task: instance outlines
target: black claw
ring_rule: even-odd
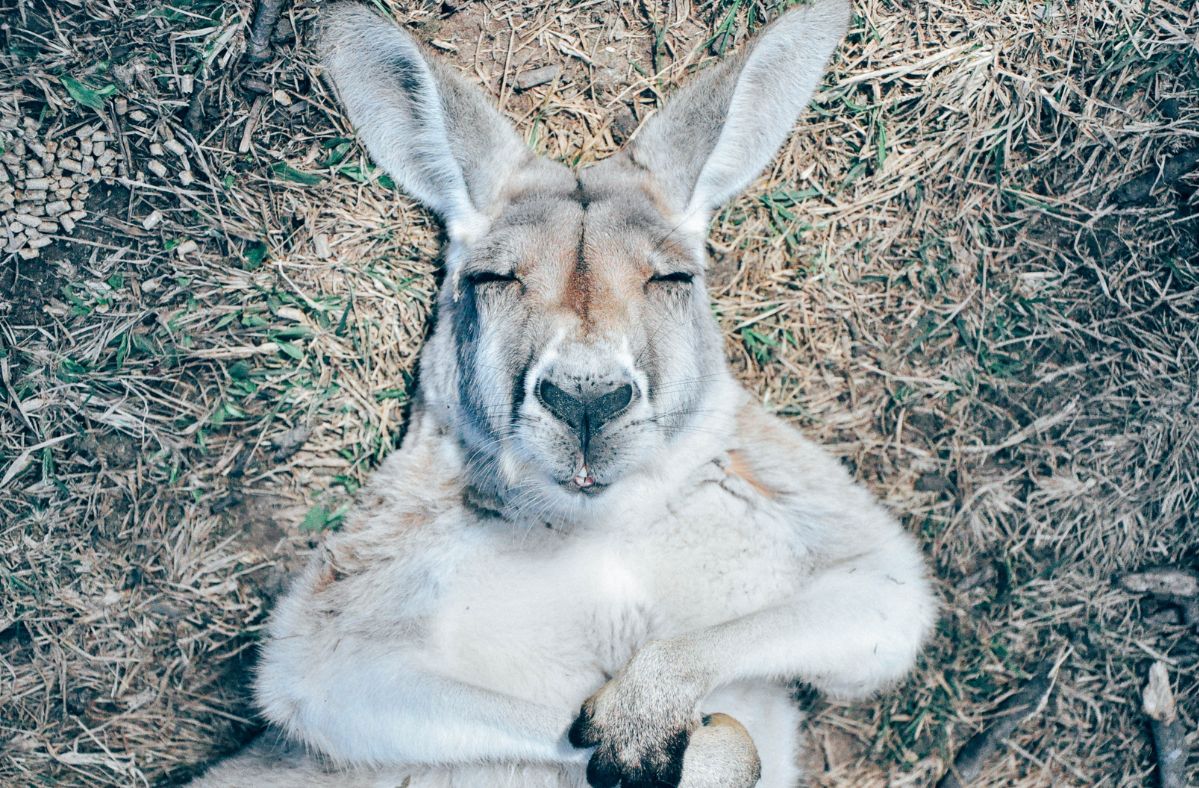
[[[588,748],[600,744],[600,739],[593,727],[589,712],[584,708],[572,724],[568,734],[568,740],[575,748]]]
[[[622,780],[619,768],[607,755],[597,751],[589,760],[586,772],[587,782],[594,788],[610,788]]]
[[[621,788],[673,788],[678,785],[679,779],[671,780],[665,775],[650,770],[638,769],[630,774],[625,774],[621,784]]]
[[[681,779],[685,751],[689,743],[690,733],[684,729],[673,735],[666,745],[665,754],[668,760],[666,765],[660,772],[658,776],[660,781],[672,785],[678,785]]]
[[[666,784],[652,778],[629,780],[623,780],[621,788],[661,788]]]

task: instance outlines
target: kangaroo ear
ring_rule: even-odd
[[[766,167],[786,138],[820,82],[829,57],[845,33],[849,17],[848,0],[819,0],[782,15],[746,48],[688,84],[646,123],[631,145],[630,155],[650,173],[685,222],[705,225],[711,212],[743,189]]]
[[[397,25],[358,5],[346,2],[325,9],[320,46],[323,64],[367,150],[404,191],[438,214],[444,222],[451,241],[468,243],[484,231],[508,179],[519,168],[535,158],[519,138],[510,124],[473,86],[426,54],[420,45]]]

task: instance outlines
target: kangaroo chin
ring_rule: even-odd
[[[330,5],[323,10],[322,57],[327,74],[368,151],[400,187],[443,219],[448,237],[445,277],[404,444],[377,471],[339,533],[331,534],[273,612],[256,682],[257,702],[275,734],[205,775],[200,785],[620,786],[795,786],[799,712],[790,689],[797,680],[842,697],[864,697],[906,675],[931,627],[936,609],[916,543],[841,465],[754,401],[729,373],[705,285],[705,234],[709,216],[766,168],[808,102],[848,24],[846,0],[820,0],[785,13],[745,48],[694,78],[643,125],[625,150],[578,172],[535,155],[475,88],[390,22],[357,5]]]

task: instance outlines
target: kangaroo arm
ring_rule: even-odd
[[[645,644],[613,679],[585,702],[570,731],[570,741],[579,747],[596,747],[587,770],[594,784],[612,784],[616,778],[630,782],[653,780],[677,781],[684,760],[687,735],[699,729],[701,704],[716,688],[736,682],[801,679],[840,696],[864,695],[908,671],[930,626],[935,610],[916,550],[897,527],[892,536],[855,555],[824,563],[794,595],[771,607],[716,625]]]
[[[306,676],[303,682],[285,681],[265,670],[259,685],[259,697],[267,717],[306,744],[343,763],[371,765],[443,765],[488,762],[514,762],[560,764],[582,762],[583,756],[565,741],[565,732],[572,718],[571,710],[560,710],[471,685],[397,666],[402,659],[379,654],[322,665],[321,677]]]
[[[906,535],[899,534],[867,552],[822,567],[798,593],[783,603],[728,622],[648,645],[672,658],[703,696],[719,686],[746,679],[801,680],[840,697],[861,697],[903,676],[911,667],[932,624],[936,607],[917,552]]]

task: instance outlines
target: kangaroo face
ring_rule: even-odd
[[[443,318],[452,328],[461,403],[472,433],[527,469],[529,487],[546,481],[569,495],[596,497],[702,418],[706,392],[724,373],[720,342],[708,307],[700,248],[655,206],[652,190],[612,171],[620,165],[615,160],[564,180],[563,190],[516,195],[491,223],[488,233],[463,253]]]
[[[534,154],[476,88],[427,53],[405,32],[359,5],[329,7],[322,36],[322,62],[369,153],[403,189],[443,218],[449,240],[438,324],[421,361],[421,399],[462,444],[471,488],[530,513],[567,518],[611,496],[610,488],[631,474],[687,459],[669,450],[721,424],[730,385],[703,283],[703,238],[710,213],[749,184],[781,145],[820,80],[826,61],[845,30],[849,6],[830,2],[780,18],[751,45],[695,79],[644,123],[627,149],[578,174]]]

